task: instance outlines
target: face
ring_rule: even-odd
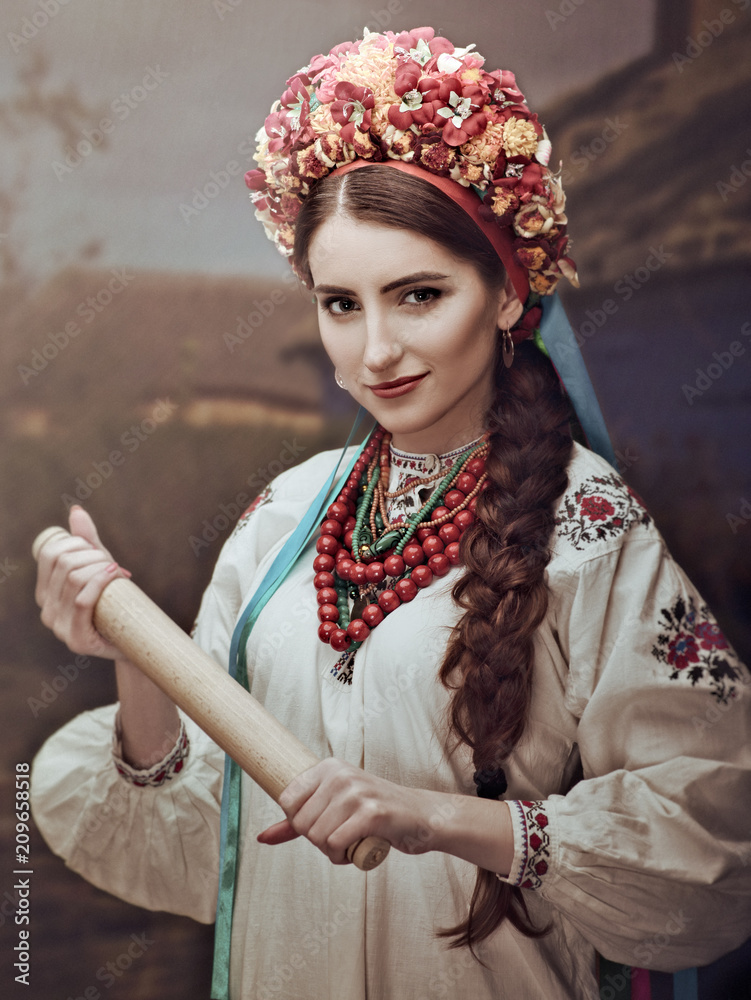
[[[493,362],[498,328],[513,324],[522,308],[510,287],[489,289],[473,264],[456,257],[435,242],[416,233],[358,221],[337,215],[320,225],[309,246],[309,264],[318,305],[319,325],[323,344],[350,394],[391,433],[394,446],[415,453],[444,453],[477,438],[483,431],[483,416],[493,396]]]

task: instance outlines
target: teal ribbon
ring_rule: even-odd
[[[698,971],[696,967],[675,972],[673,978],[674,1000],[698,1000],[699,996]]]
[[[543,315],[540,330],[540,336],[548,354],[569,396],[587,440],[589,447],[617,469],[617,461],[597,398],[572,328],[557,294],[541,298]]]
[[[220,829],[221,847],[211,997],[215,1000],[229,1000],[229,978],[231,935],[239,848],[242,773],[240,766],[226,754],[222,799]],[[247,665],[245,652],[249,635],[262,610],[286,577],[315,532],[320,522],[339,468],[346,452],[368,413],[360,407],[349,437],[333,470],[303,518],[287,540],[238,620],[232,637],[229,660],[229,674],[248,689]],[[349,477],[361,449],[357,449],[334,491],[336,496]]]

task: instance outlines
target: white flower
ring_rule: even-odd
[[[399,110],[403,112],[414,110],[422,106],[423,100],[423,94],[417,90],[411,90],[403,95],[401,104]]]
[[[423,67],[432,57],[432,53],[427,42],[424,39],[420,38],[416,47],[410,50],[410,56]]]
[[[445,53],[440,54],[437,60],[437,68],[441,73],[450,74],[455,73],[465,67],[461,60],[476,47],[473,43],[465,48],[455,48],[453,54]]]
[[[472,114],[471,99],[461,97],[452,90],[449,100],[450,107],[446,107],[439,109],[437,113],[446,118],[451,118],[455,127],[460,128],[463,122]]]
[[[535,158],[538,162],[544,166],[548,166],[552,150],[552,145],[544,128],[542,137],[538,142]]]

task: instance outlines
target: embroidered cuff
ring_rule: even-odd
[[[184,723],[181,719],[178,738],[172,750],[159,762],[147,769],[137,769],[128,764],[122,757],[122,743],[119,711],[115,720],[115,730],[113,734],[112,754],[115,766],[119,775],[136,786],[141,787],[160,787],[183,769],[184,762],[188,755],[190,746]]]
[[[514,837],[515,852],[509,877],[497,876],[500,880],[525,889],[539,889],[548,870],[550,857],[550,838],[547,830],[548,822],[544,801],[510,800],[508,804],[510,810]]]

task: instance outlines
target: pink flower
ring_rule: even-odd
[[[456,147],[461,145],[473,136],[480,134],[487,126],[487,116],[480,110],[484,102],[484,96],[481,89],[475,85],[464,86],[458,78],[450,77],[440,83],[438,90],[438,99],[443,106],[436,113],[447,120],[443,130],[443,140],[448,146]]]
[[[505,71],[498,70],[485,74],[486,79],[485,81],[490,90],[492,100],[496,103],[502,104],[507,101],[523,103],[525,98],[516,83],[515,76],[511,71]]]
[[[452,54],[455,50],[453,43],[441,36],[436,36],[433,27],[421,27],[408,32],[403,32],[394,37],[394,44],[395,50],[405,50],[413,60],[417,61],[423,66],[430,66],[431,72],[434,67],[434,63],[438,56],[445,53]]]
[[[374,94],[367,88],[361,87],[345,82],[338,82],[334,91],[335,100],[330,107],[332,116],[336,122],[343,126],[340,133],[342,138],[345,142],[352,143],[354,139],[355,128],[364,133],[369,131],[371,123],[371,113],[375,103]]]
[[[399,65],[396,71],[394,90],[402,99],[400,105],[391,105],[388,110],[388,116],[390,123],[404,132],[413,125],[421,126],[432,124],[437,126],[443,123],[437,113],[442,104],[436,99],[440,82],[428,77],[422,78],[422,68],[413,60]]]

